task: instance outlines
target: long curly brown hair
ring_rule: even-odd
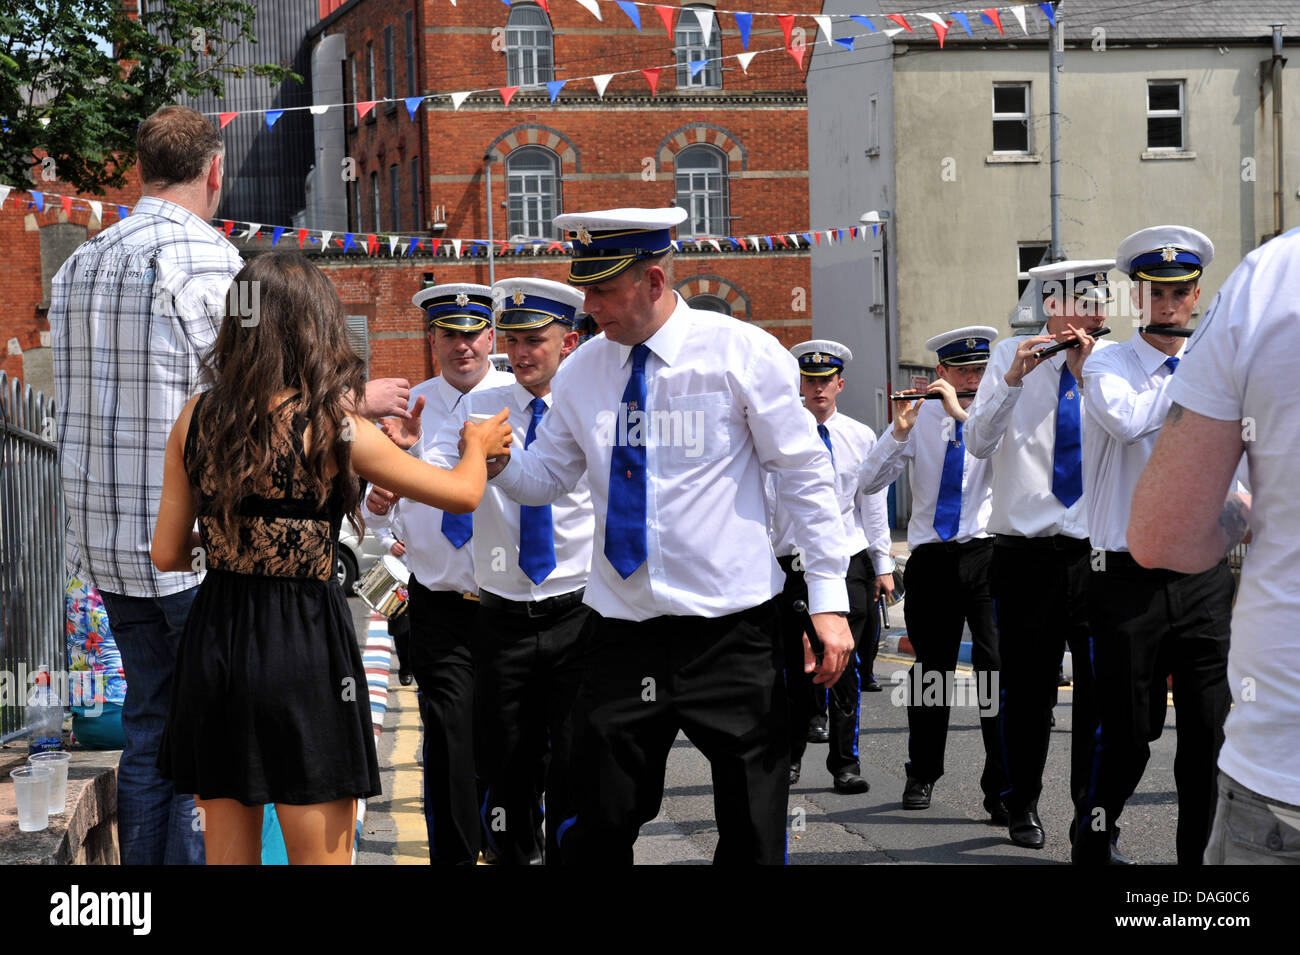
[[[234,279],[226,301],[225,316],[213,346],[203,359],[200,380],[212,388],[199,407],[194,460],[210,459],[221,463],[208,477],[216,489],[213,502],[217,524],[228,535],[234,536],[237,505],[253,489],[267,485],[276,453],[276,397],[287,389],[301,392],[300,412],[306,416],[311,436],[305,459],[307,480],[321,507],[331,491],[326,469],[331,460],[338,467],[334,481],[342,490],[343,512],[360,535],[359,483],[351,468],[351,435],[343,423],[354,397],[365,395],[364,362],[347,340],[343,307],[331,281],[299,252],[276,251],[259,255],[247,262]],[[197,474],[189,475],[197,486]]]

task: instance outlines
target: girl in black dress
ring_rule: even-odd
[[[277,252],[255,257],[237,274],[231,302],[254,303],[253,316],[227,313],[203,368],[207,391],[187,403],[171,433],[165,456],[164,483],[151,556],[159,570],[206,570],[179,646],[171,705],[159,758],[160,771],[181,791],[195,794],[209,864],[256,864],[260,859],[263,804],[275,803],[291,864],[349,863],[358,797],[375,796],[380,790],[366,679],[351,615],[334,573],[338,531],[345,515],[359,528],[358,475],[407,497],[458,514],[475,509],[486,485],[486,458],[503,453],[511,440],[505,410],[490,421],[464,428],[468,450],[453,470],[438,469],[400,451],[376,428],[352,413],[352,396],[364,394],[363,362],[347,342],[342,305],[328,278],[298,253]]]

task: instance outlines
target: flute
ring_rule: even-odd
[[[1034,354],[1035,358],[1042,360],[1054,355],[1063,350],[1070,348],[1077,347],[1080,343],[1078,339],[1073,339],[1068,341],[1058,343],[1050,346],[1039,351]],[[1092,338],[1099,338],[1111,333],[1111,328],[1104,326],[1094,332],[1090,333]]]
[[[803,617],[803,623],[810,647],[815,656],[819,661],[823,654],[823,646],[819,637],[816,632],[814,624],[806,602],[801,599],[796,599],[791,606],[795,612]]]
[[[890,401],[941,399],[943,394],[935,392],[928,392],[917,394],[898,393],[890,395]],[[959,399],[976,397],[977,392],[971,391],[955,392],[956,397]]]
[[[1185,338],[1190,337],[1194,334],[1194,330],[1189,328],[1166,325],[1145,325],[1137,327],[1139,332],[1164,336]]]

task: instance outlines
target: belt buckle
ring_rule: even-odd
[[[541,601],[533,601],[526,604],[526,610],[529,618],[538,618],[547,616],[549,613],[549,608],[544,606],[550,603],[553,598],[548,598]]]

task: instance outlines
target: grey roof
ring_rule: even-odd
[[[1108,41],[1165,41],[1252,40],[1264,42],[1272,36],[1271,23],[1287,23],[1283,32],[1288,45],[1300,38],[1300,0],[1105,0],[1064,0],[1058,5],[1068,41],[1090,42],[1095,27],[1104,28]],[[890,13],[932,12],[953,20],[947,9],[978,10],[982,5],[975,3],[902,0],[884,0],[877,8]],[[1034,2],[1024,4],[1029,37],[1040,41],[1048,32],[1047,18]],[[976,42],[998,42],[1002,40],[995,28],[983,20],[977,11],[967,13]],[[1025,38],[1004,0],[992,0],[989,6],[998,5],[1007,41]],[[934,32],[925,18],[907,17],[917,35],[899,34],[895,40],[934,40]],[[831,1],[825,4],[826,13],[856,12],[876,4]],[[945,42],[971,42],[959,24],[954,22]]]

